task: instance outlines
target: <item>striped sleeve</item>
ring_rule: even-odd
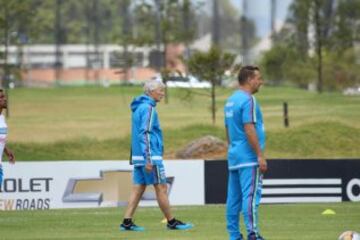
[[[138,138],[140,141],[141,148],[142,152],[142,154],[147,163],[152,163],[151,156],[151,134],[154,116],[154,108],[151,106],[146,106],[148,107],[144,108],[141,114],[141,124]]]
[[[250,96],[243,106],[242,113],[242,122],[245,123],[255,123],[257,122],[256,115],[256,100],[254,96]]]

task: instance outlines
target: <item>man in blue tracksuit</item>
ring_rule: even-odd
[[[239,89],[232,94],[228,99],[224,108],[225,124],[228,143],[228,166],[229,172],[226,213],[227,223],[227,229],[231,240],[242,240],[243,238],[240,232],[239,222],[240,212],[243,213],[248,236],[247,240],[263,240],[259,233],[258,222],[258,211],[261,195],[262,175],[267,169],[267,163],[264,155],[265,141],[265,134],[262,115],[260,108],[253,95],[258,91],[263,82],[259,68],[254,66],[245,66],[240,71],[238,77]]]
[[[132,218],[140,200],[145,190],[147,185],[154,185],[159,206],[167,220],[167,228],[173,230],[184,230],[192,228],[191,224],[181,222],[173,217],[171,213],[167,192],[167,185],[163,160],[163,138],[158,117],[156,110],[156,103],[161,101],[165,94],[163,82],[151,80],[145,83],[144,88],[145,94],[135,98],[131,104],[132,116],[132,134],[131,157],[131,161],[134,166],[133,175],[133,181],[134,185],[124,217],[123,222],[120,226],[121,231],[144,231],[144,228],[134,224]]]

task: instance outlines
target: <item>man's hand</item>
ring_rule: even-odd
[[[8,158],[10,163],[14,164],[15,162],[15,157],[11,150],[6,147],[4,150],[6,151],[4,151]]]
[[[261,173],[265,173],[267,170],[267,162],[265,158],[266,157],[260,156],[258,158],[259,168]]]
[[[145,168],[147,172],[151,172],[153,168],[153,165],[151,163],[147,163],[145,167]]]

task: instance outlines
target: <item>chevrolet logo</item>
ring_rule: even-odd
[[[100,171],[100,177],[96,178],[70,178],[64,192],[62,200],[69,203],[95,202],[99,205],[114,206],[123,206],[127,204],[132,188],[132,171],[126,170],[112,170],[108,171]],[[146,188],[141,200],[156,200],[155,188],[151,185]],[[168,193],[169,195],[175,177],[167,177]]]

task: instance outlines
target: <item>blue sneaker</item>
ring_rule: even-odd
[[[244,235],[240,234],[240,237],[237,237],[233,238],[235,237],[230,237],[230,239],[241,240],[243,240],[243,236]]]
[[[143,231],[146,229],[140,226],[138,226],[132,222],[128,223],[130,224],[125,225],[124,223],[120,224],[120,230],[123,231]]]
[[[252,234],[248,235],[248,240],[265,240],[262,236],[258,235],[256,238],[256,236],[253,232]]]
[[[175,220],[173,224],[167,223],[167,228],[171,230],[187,230],[193,228],[193,225],[190,223],[184,223],[179,220],[175,219],[173,220]]]

